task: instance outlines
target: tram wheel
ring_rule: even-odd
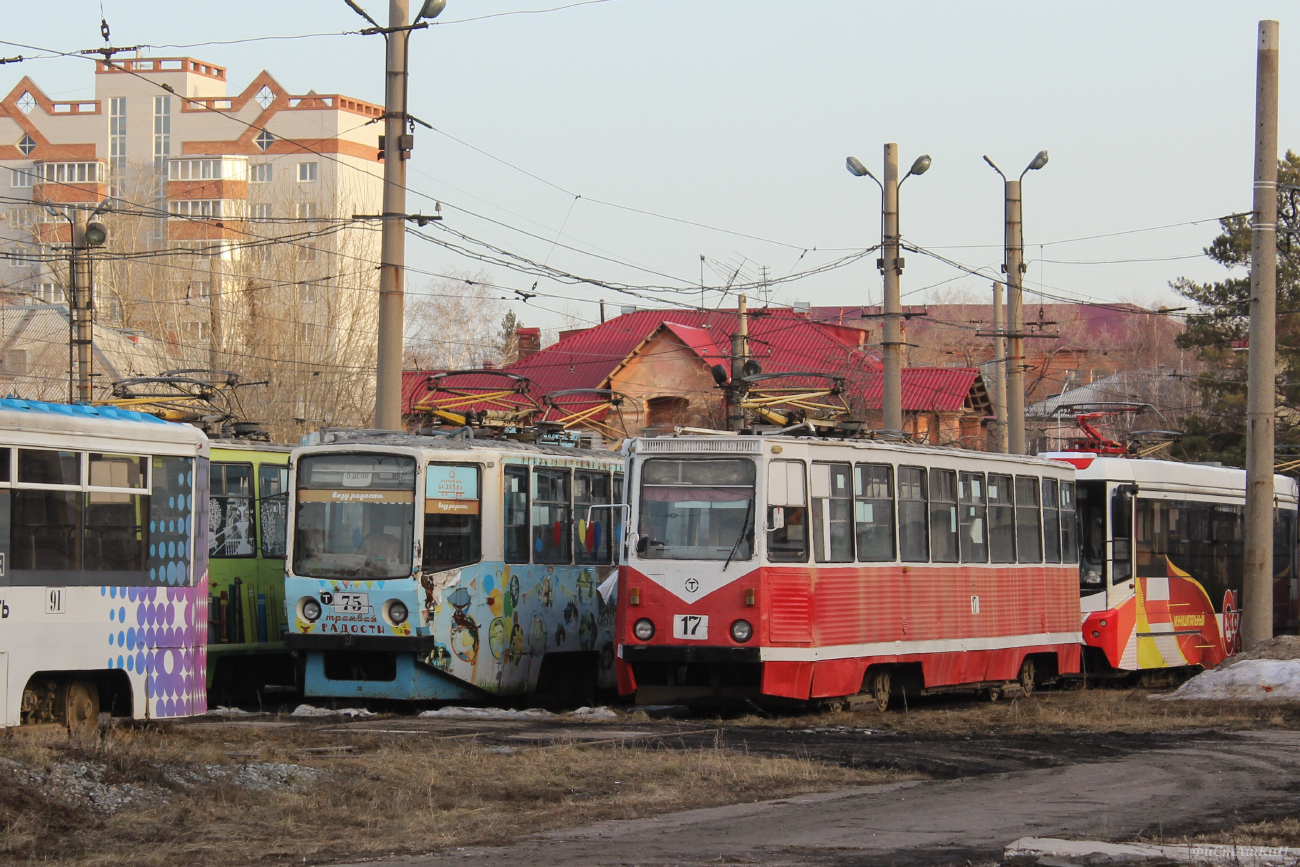
[[[871,694],[879,711],[886,711],[889,704],[891,689],[891,677],[888,670],[879,670],[872,675],[871,682]]]
[[[99,710],[99,697],[97,688],[93,682],[85,680],[74,680],[67,689],[64,719],[72,737],[92,737],[97,729]]]
[[[1028,697],[1032,695],[1035,687],[1035,663],[1031,656],[1024,659],[1017,678],[1017,679],[1024,696]]]

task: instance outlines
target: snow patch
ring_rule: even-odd
[[[1300,701],[1300,660],[1246,659],[1214,670],[1206,671],[1193,677],[1171,694],[1151,696],[1158,700],[1251,700]]]
[[[556,716],[551,712],[540,709],[529,709],[521,710],[511,709],[450,706],[420,713],[418,718],[463,718],[486,719],[527,719],[550,718]]]
[[[320,717],[331,716],[366,717],[375,716],[374,712],[360,708],[349,708],[335,709],[319,708],[306,704],[302,704],[289,714],[293,717]]]
[[[569,715],[591,719],[611,719],[618,718],[618,714],[607,706],[589,707],[584,706],[573,710]]]

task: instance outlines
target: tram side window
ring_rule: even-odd
[[[804,463],[800,461],[772,461],[768,467],[768,503],[769,527],[767,543],[768,559],[774,562],[806,562],[808,557],[806,490]]]
[[[1015,526],[1015,509],[1013,501],[1012,476],[1000,474],[989,474],[988,479],[988,504],[990,561],[996,563],[1013,563],[1016,559]]]
[[[258,507],[261,529],[261,552],[263,557],[281,559],[285,557],[287,534],[288,488],[288,466],[264,464],[258,467]]]
[[[959,537],[961,558],[962,562],[987,562],[988,558],[985,476],[981,473],[959,473],[958,490],[960,503],[959,510]]]
[[[16,570],[77,570],[80,564],[82,495],[80,491],[66,491],[15,489],[12,493],[11,518],[11,546],[12,568]]]
[[[1038,563],[1042,561],[1041,533],[1041,517],[1038,500],[1039,490],[1039,481],[1037,477],[1017,476],[1015,493],[1017,532],[1017,551],[1019,563]]]
[[[532,506],[532,526],[533,562],[548,564],[566,564],[570,562],[571,514],[570,478],[568,470],[534,469],[534,496]]]
[[[958,530],[957,477],[956,471],[932,469],[930,473],[930,512],[931,558],[932,562],[959,562]]]
[[[255,525],[253,507],[253,464],[213,462],[210,466],[209,519],[211,534],[209,541],[209,555],[214,558],[239,558],[256,556]]]
[[[1062,554],[1062,562],[1069,563],[1077,563],[1078,553],[1078,527],[1076,522],[1075,505],[1075,484],[1071,482],[1062,482],[1060,486],[1060,519]]]
[[[857,557],[859,561],[868,562],[893,561],[895,557],[893,486],[893,469],[890,465],[872,464],[856,464],[854,482]]]
[[[478,466],[459,464],[430,464],[426,470],[424,533],[421,569],[426,572],[436,572],[476,563],[481,559],[482,520],[480,504],[480,475]]]
[[[898,494],[899,532],[902,560],[909,562],[927,562],[929,557],[928,517],[927,510],[927,474],[925,468],[904,466],[898,468]]]
[[[10,481],[10,462],[11,450],[8,448],[0,448],[0,483],[6,483]]]
[[[603,472],[574,471],[575,536],[574,540],[575,562],[582,564],[606,564],[610,562],[611,539],[609,528],[612,510],[608,508],[591,508],[595,506],[606,506],[611,503],[610,476]]]
[[[143,491],[147,477],[145,459],[138,456],[93,453],[88,456],[90,485],[97,487],[138,490],[142,492],[92,490],[87,492],[84,516],[83,569],[87,571],[118,571],[141,572],[146,568],[146,554],[148,534],[149,495]]]
[[[849,463],[824,464],[814,463],[811,470],[813,546],[816,562],[853,562],[853,493],[850,484],[851,472]]]
[[[1054,479],[1043,479],[1041,489],[1042,494],[1044,559],[1049,563],[1061,563],[1061,541],[1058,504],[1059,500],[1059,482]]]
[[[529,508],[529,468],[525,466],[504,466],[503,520],[504,524],[504,558],[507,563],[528,563],[530,559]]]

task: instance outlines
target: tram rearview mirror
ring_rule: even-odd
[[[766,529],[769,533],[781,529],[785,526],[784,513],[784,507],[780,506],[769,506],[769,516]]]

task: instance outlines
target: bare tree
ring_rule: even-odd
[[[421,292],[407,294],[405,366],[409,369],[434,370],[468,369],[500,364],[502,360],[501,322],[506,308],[504,302],[486,285],[489,279],[485,273],[454,272],[448,276],[431,280]]]

